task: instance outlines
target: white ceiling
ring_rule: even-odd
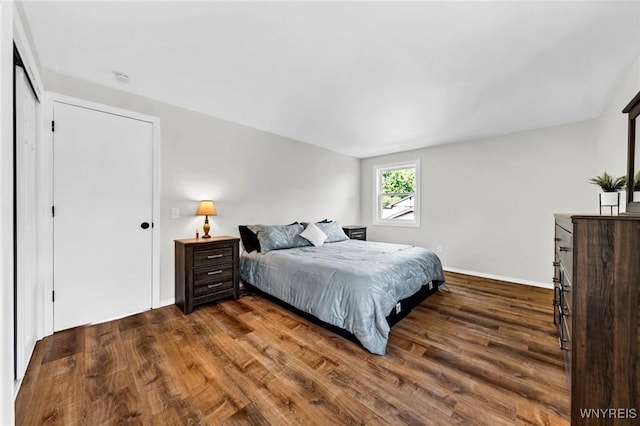
[[[455,142],[590,119],[599,116],[611,93],[640,54],[640,7],[638,2],[321,2],[32,2],[22,4],[42,67],[201,112],[361,158],[426,146]],[[121,70],[131,77],[130,83],[118,83],[111,70]]]

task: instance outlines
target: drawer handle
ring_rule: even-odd
[[[554,276],[553,281],[553,283],[560,283],[560,279],[559,278],[555,278]]]
[[[561,350],[565,351],[569,351],[571,349],[569,348],[564,346],[564,343],[567,342],[568,344],[569,340],[567,339],[559,338],[559,345]]]
[[[209,277],[210,276],[219,274],[223,272],[222,270],[216,270],[218,271],[214,271],[208,272]]]
[[[211,284],[207,286],[209,289],[219,287],[223,285],[225,283],[221,282],[216,284]]]
[[[208,254],[207,259],[212,259],[224,257],[223,256],[222,254],[218,254],[216,255],[209,255]]]
[[[571,247],[565,246],[560,246],[559,249],[559,251],[564,252],[562,251],[566,252],[570,252],[571,251]]]
[[[554,267],[558,267],[560,266],[560,262],[555,261],[552,263]]]

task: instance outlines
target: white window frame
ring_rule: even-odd
[[[420,227],[421,208],[421,198],[420,194],[421,190],[420,171],[420,159],[379,165],[373,165],[373,173],[374,183],[373,188],[374,192],[373,197],[373,224],[381,226]],[[402,169],[415,168],[415,189],[414,216],[414,220],[398,219],[384,219],[382,216],[382,207],[381,196],[383,195],[381,186],[382,180],[381,176],[385,171]]]

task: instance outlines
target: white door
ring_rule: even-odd
[[[29,85],[26,75],[21,67],[15,67],[16,121],[15,125],[16,137],[16,248],[16,315],[16,379],[21,379],[25,372],[37,339],[36,306],[37,272],[36,190],[36,99]]]
[[[149,122],[60,102],[54,102],[54,219],[54,331],[85,324],[99,322],[146,310],[152,308],[152,234],[151,230],[152,218],[153,125]]]

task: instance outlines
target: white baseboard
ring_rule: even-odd
[[[491,279],[508,282],[550,289],[553,289],[553,283],[543,283],[534,281],[518,279],[519,278],[508,277],[484,273],[474,271],[470,271],[456,268],[446,267],[442,267],[445,271],[470,275]]]
[[[175,304],[175,298],[168,298],[170,299],[161,300],[158,305],[154,308],[159,308]]]

